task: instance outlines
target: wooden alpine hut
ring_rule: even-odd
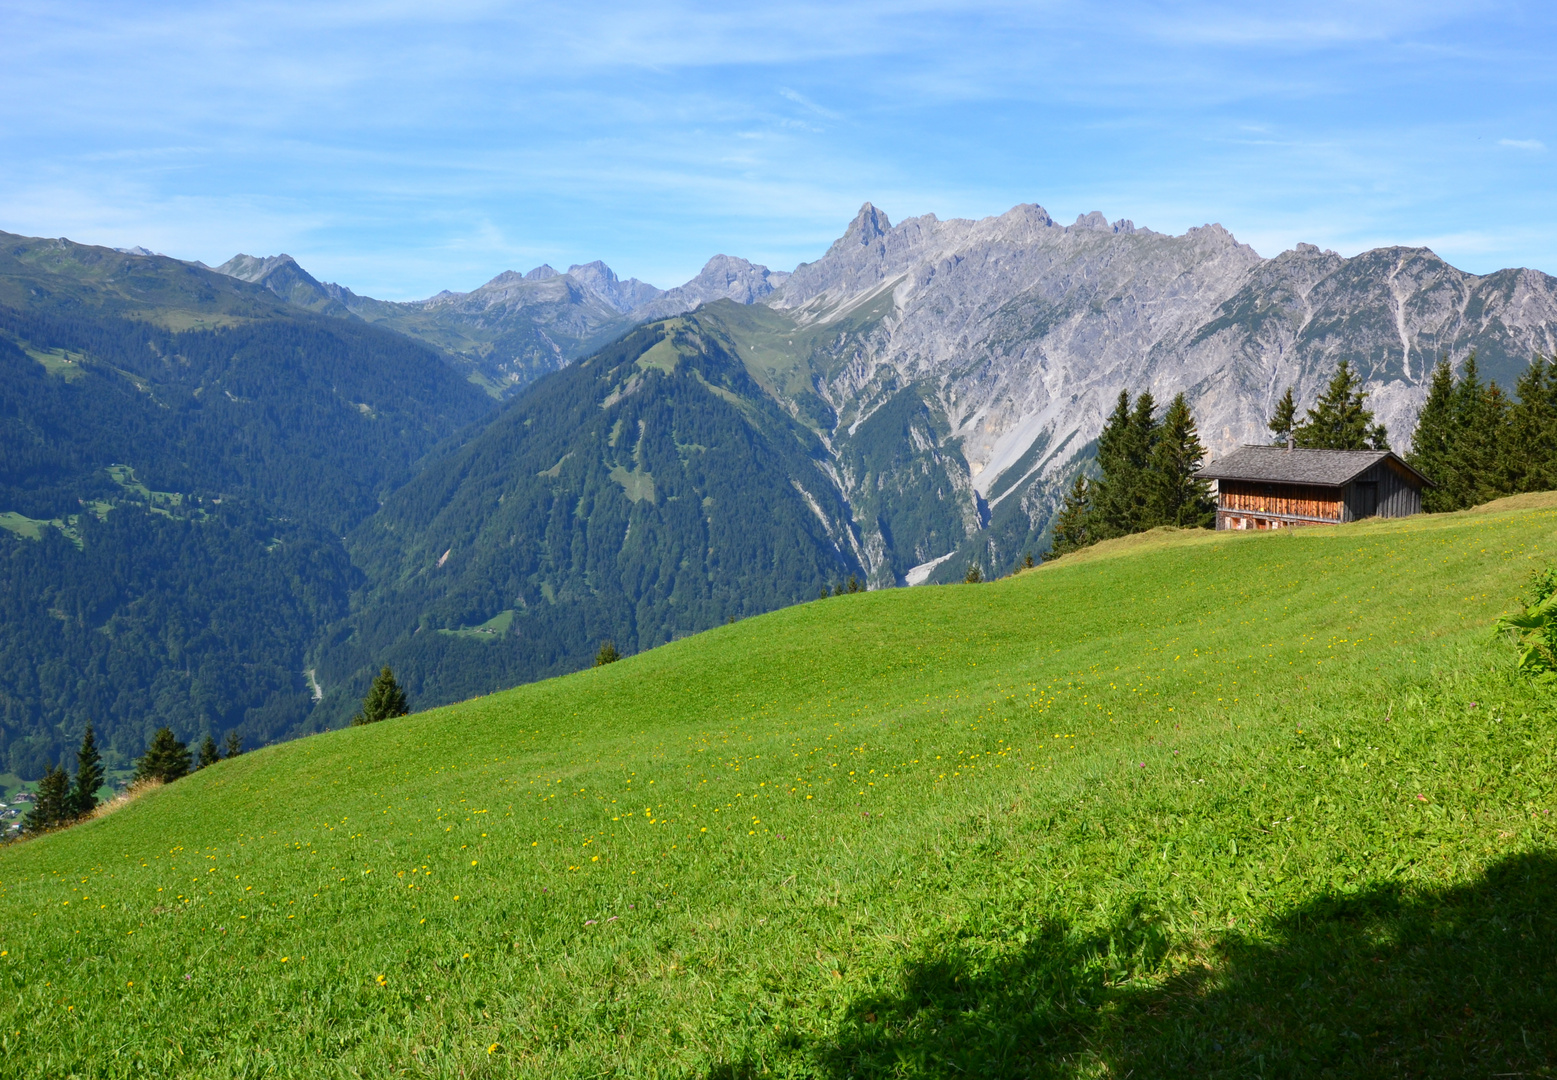
[[[1338,524],[1370,517],[1403,517],[1421,513],[1421,492],[1431,482],[1391,451],[1296,449],[1289,446],[1246,445],[1199,471],[1199,476],[1217,482],[1216,529],[1274,529],[1310,525]]]

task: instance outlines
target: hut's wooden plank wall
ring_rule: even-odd
[[[1220,501],[1219,508],[1225,512],[1241,514],[1261,514],[1304,518],[1309,520],[1338,522],[1343,520],[1343,489],[1317,486],[1246,481],[1223,480],[1219,482]]]
[[[1378,483],[1377,517],[1404,517],[1421,513],[1421,493],[1406,472],[1393,462],[1386,459],[1356,478],[1358,482],[1372,481]],[[1357,481],[1350,486],[1354,492],[1357,487]]]

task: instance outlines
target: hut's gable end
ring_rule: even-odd
[[[1411,516],[1421,512],[1421,480],[1418,474],[1391,455],[1369,472],[1377,471],[1378,476],[1369,478],[1378,482],[1378,498],[1376,514],[1381,517],[1402,517]]]

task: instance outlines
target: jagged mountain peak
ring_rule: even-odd
[[[710,259],[695,278],[683,285],[660,294],[650,301],[634,309],[631,314],[635,320],[661,318],[693,310],[702,305],[716,300],[727,299],[743,304],[757,303],[769,296],[790,277],[739,257],[720,254]]]
[[[834,246],[847,245],[865,246],[879,240],[892,230],[891,222],[886,214],[867,201],[861,207],[856,216]]]
[[[264,287],[295,306],[318,313],[350,318],[352,313],[339,294],[350,294],[347,290],[322,284],[304,269],[288,254],[258,257],[240,253],[214,269],[218,273]]]
[[[253,283],[261,283],[266,276],[279,269],[291,267],[307,276],[295,259],[287,253],[258,257],[240,253],[213,269],[228,276]]]
[[[541,281],[560,276],[560,272],[548,264],[543,263],[524,274],[524,279],[528,281]]]

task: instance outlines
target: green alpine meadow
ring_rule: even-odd
[[[836,595],[720,627],[596,668],[437,709],[270,746],[210,766],[82,824],[0,849],[0,1057],[6,1077],[1144,1077],[1544,1075],[1557,1051],[1556,690],[1518,670],[1519,650],[1493,629],[1557,558],[1557,495],[1521,495],[1471,511],[1255,534],[1165,529],[1110,542],[995,582]]]

